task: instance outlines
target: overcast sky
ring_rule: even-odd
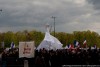
[[[84,31],[89,30],[94,31],[100,34],[100,0],[0,0],[0,9],[4,10],[1,12],[0,13],[0,32],[11,31],[16,31],[31,30],[35,29],[44,32],[45,30],[45,24],[48,23],[52,26],[52,32],[53,30],[53,19],[50,17],[54,16],[56,17],[55,21],[56,25],[56,31],[59,32],[65,32],[70,33],[74,31]]]

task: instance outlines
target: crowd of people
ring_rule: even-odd
[[[24,61],[27,60],[28,62],[29,67],[62,67],[64,65],[100,65],[100,49],[65,49],[53,50],[49,50],[49,51],[44,49],[36,50],[35,51],[35,56],[32,58],[28,58],[22,57],[24,58],[19,58],[19,53],[18,48],[14,48],[14,49],[5,50],[0,53],[1,55],[0,62],[0,66],[3,67],[24,67]]]

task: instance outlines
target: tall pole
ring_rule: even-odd
[[[54,16],[51,17],[54,19],[54,37],[55,35],[55,21],[56,17]]]
[[[4,43],[4,35],[3,37],[2,48],[4,49],[5,44]],[[2,12],[2,9],[0,9],[0,12]]]
[[[1,12],[3,10],[1,9],[0,9]]]

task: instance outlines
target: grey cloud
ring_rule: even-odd
[[[87,19],[85,19],[82,17],[81,16],[87,13],[91,13],[92,12],[91,7],[90,9],[88,5],[86,5],[82,7],[81,7],[73,2],[72,1],[62,0],[0,0],[0,8],[4,9],[3,10],[1,14],[0,15],[0,30],[16,30],[16,31],[21,30],[27,29],[30,30],[34,29],[42,31],[44,31],[45,27],[44,27],[46,23],[48,23],[53,26],[53,19],[50,17],[54,16],[57,17],[55,23],[56,21],[56,31],[64,31],[62,32],[68,31],[70,32],[76,30],[74,31],[79,30],[88,29],[88,27],[89,23],[87,24],[85,23],[89,22],[92,23],[91,21],[92,21],[94,17]],[[75,19],[79,19],[79,23],[78,24],[74,24]],[[97,20],[97,18],[94,19],[98,21],[100,20]],[[92,20],[90,21],[89,21],[87,20]],[[12,28],[14,29],[11,29]]]
[[[100,0],[87,0],[89,4],[90,2],[93,6],[95,10],[96,9],[99,10],[100,8]]]

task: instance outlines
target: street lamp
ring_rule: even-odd
[[[1,12],[3,10],[1,9],[0,9]]]
[[[0,12],[2,12],[2,9],[0,9]]]
[[[5,45],[4,44],[4,35],[3,37],[2,47],[4,50]],[[0,9],[0,12],[2,12],[2,9]]]
[[[54,16],[50,17],[54,19],[54,37],[55,35],[55,21],[56,17]]]

